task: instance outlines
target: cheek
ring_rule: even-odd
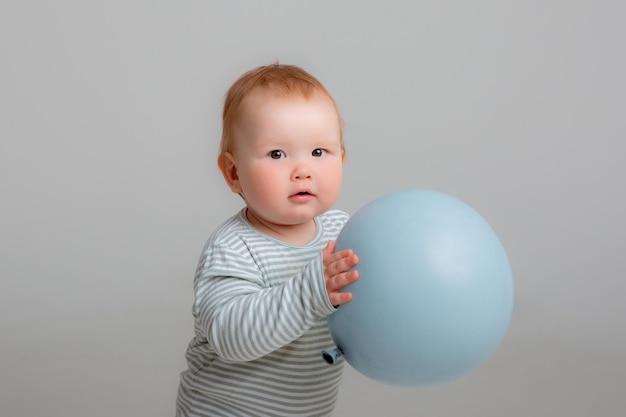
[[[271,167],[266,164],[260,163],[254,165],[249,168],[243,177],[241,182],[245,192],[249,195],[256,195],[263,200],[263,196],[271,195],[273,190],[277,189],[280,174],[279,173],[276,167]]]
[[[343,170],[343,164],[335,162],[325,167],[322,171],[324,174],[325,182],[325,186],[331,189],[338,191],[341,187]]]
[[[279,167],[275,164],[269,164],[261,162],[255,165],[251,171],[252,180],[258,183],[265,183],[272,180],[277,181],[280,176],[280,171]]]

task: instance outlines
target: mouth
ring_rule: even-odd
[[[307,196],[314,196],[314,195],[311,191],[307,190],[302,190],[292,195],[292,197]]]

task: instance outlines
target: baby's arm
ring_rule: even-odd
[[[334,245],[329,245],[320,256],[306,266],[296,275],[279,286],[265,288],[259,272],[250,260],[243,259],[237,254],[227,248],[213,248],[211,254],[204,259],[228,259],[229,269],[217,265],[207,265],[199,268],[196,283],[196,300],[194,311],[199,329],[223,360],[236,362],[253,360],[266,355],[288,344],[303,334],[315,323],[335,310],[334,306],[349,300],[350,294],[341,295],[338,291],[354,274],[344,274],[351,263],[349,254],[333,254]]]

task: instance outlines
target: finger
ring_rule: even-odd
[[[336,246],[335,242],[331,240],[330,239],[327,243],[326,247],[322,250],[323,257],[326,258],[333,254],[334,251]]]
[[[340,252],[333,253],[333,254],[327,257],[324,263],[326,267],[331,267],[336,269],[339,268],[345,268],[345,263],[352,263],[356,261],[356,256],[351,249],[347,249]]]
[[[359,276],[358,271],[350,271],[345,273],[339,274],[331,278],[326,281],[326,288],[328,293],[339,291],[348,285],[358,280]]]
[[[359,260],[358,256],[350,250],[349,251],[333,261],[325,264],[325,274],[329,277],[345,272],[352,268],[358,264]]]
[[[352,299],[352,294],[348,292],[334,292],[329,294],[329,300],[333,306],[338,307],[336,306],[350,302]]]
[[[334,251],[337,245],[334,242],[330,243],[330,241],[326,248],[323,252],[324,256],[324,265],[328,265],[339,260],[344,257],[349,256],[353,253],[351,249],[345,249],[338,252],[328,252],[327,249],[331,249]]]

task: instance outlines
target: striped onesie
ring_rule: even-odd
[[[321,359],[321,350],[335,347],[328,330],[326,316],[334,311],[326,293],[321,252],[329,240],[334,240],[349,217],[344,211],[332,210],[316,218],[317,234],[306,246],[296,246],[275,239],[258,231],[246,220],[245,208],[219,227],[209,239],[202,253],[194,281],[195,297],[193,308],[195,338],[190,342],[186,355],[188,369],[182,373],[177,402],[177,417],[210,416],[328,416],[334,407],[341,378],[343,362],[331,367]]]

